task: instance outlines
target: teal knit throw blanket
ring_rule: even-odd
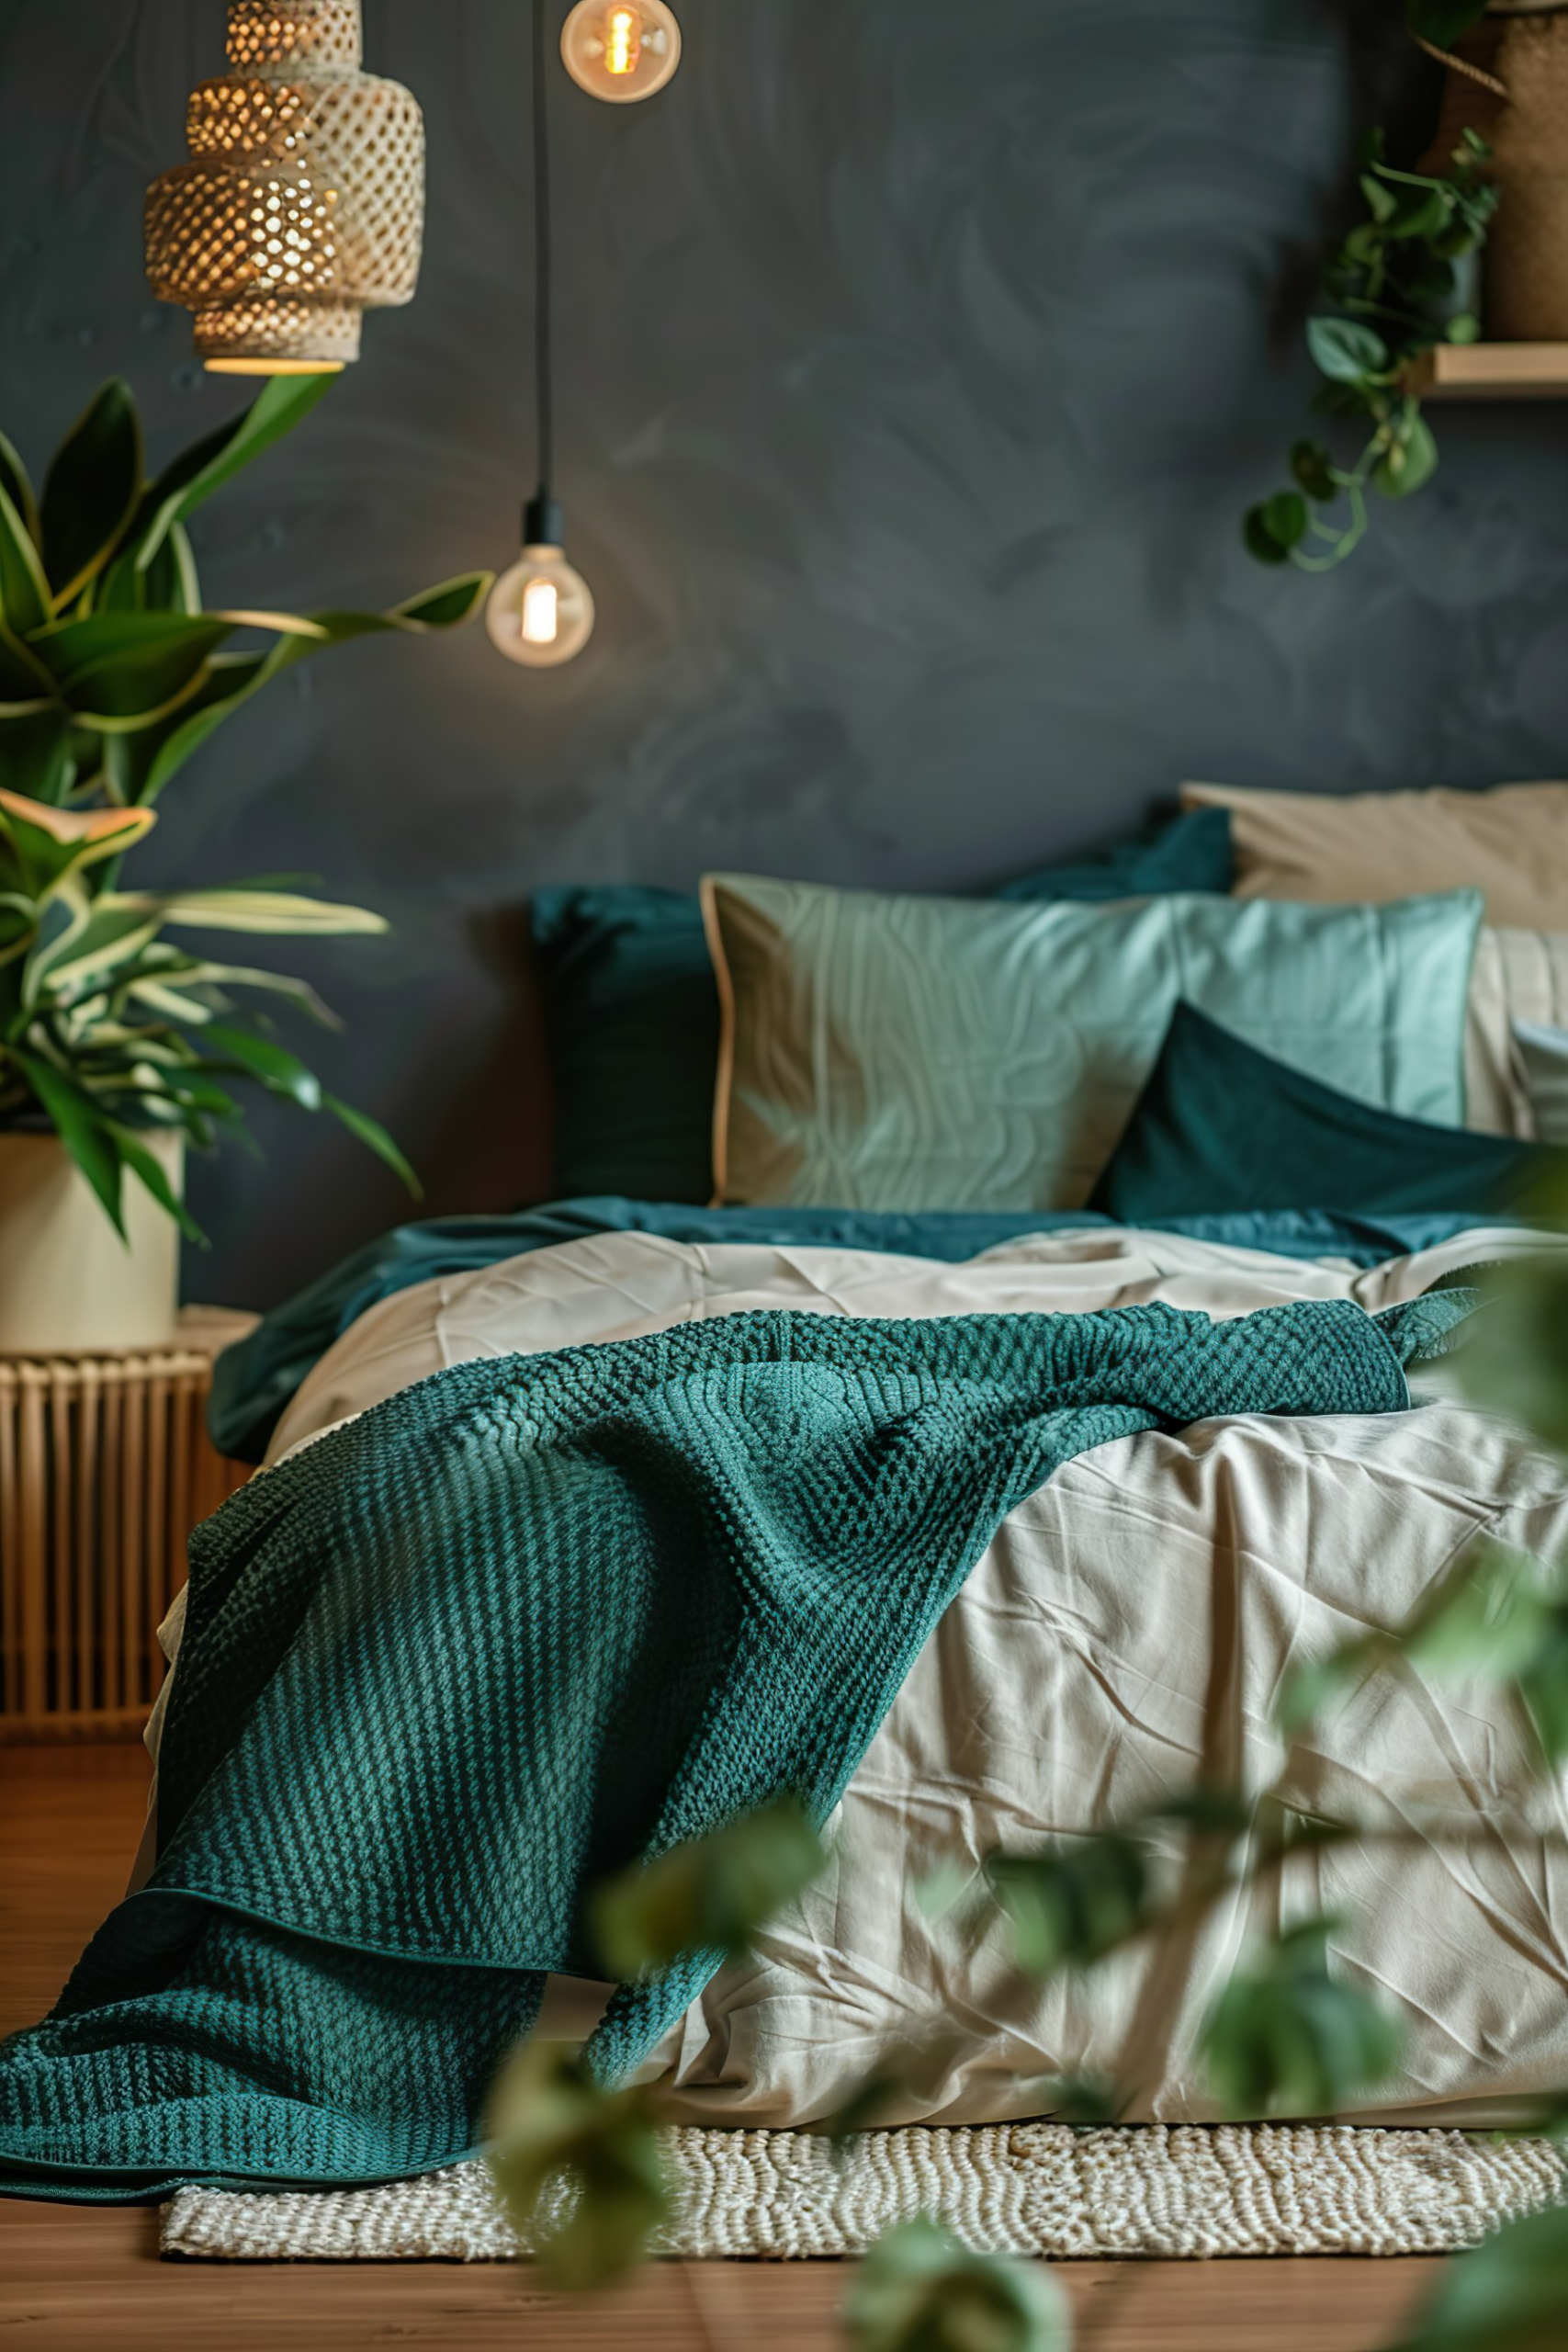
[[[243,1489],[191,1542],[189,1615],[162,1751],[159,1861],[150,1885],[110,1915],[48,2021],[0,2047],[0,2186],[13,2193],[132,2199],[194,2181],[243,2187],[364,2183],[420,2173],[471,2154],[488,2082],[536,2016],[545,1972],[596,1973],[580,1925],[586,1889],[636,1856],[652,1857],[790,1789],[826,1819],[931,1631],[1006,1514],[1072,1455],[1135,1431],[1224,1414],[1389,1413],[1408,1403],[1402,1363],[1463,1308],[1454,1298],[1375,1322],[1348,1303],[1293,1305],[1221,1323],[1167,1308],[895,1323],[761,1312],[613,1345],[470,1363],[421,1383]],[[656,1982],[619,1989],[590,2049],[603,2078],[624,2078],[709,1980],[716,1956],[695,1952]]]

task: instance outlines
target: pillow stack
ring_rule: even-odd
[[[560,1198],[624,1196],[649,1202],[707,1204],[715,1195],[712,1136],[720,1041],[719,993],[697,897],[653,888],[608,886],[546,889],[532,903],[533,939],[544,982],[557,1114],[555,1195]],[[1227,895],[1234,880],[1229,818],[1214,809],[1186,815],[1092,857],[1032,872],[1006,884],[994,896],[1010,902],[1101,902],[1180,892]]]
[[[560,1111],[559,1194],[900,1213],[1095,1210],[1125,1221],[1281,1210],[1487,1212],[1514,1201],[1545,1171],[1537,1141],[1568,1141],[1568,784],[1338,798],[1190,785],[1173,825],[1098,859],[1027,876],[986,899],[889,895],[734,875],[709,876],[698,901],[660,890],[547,891],[535,906],[535,929],[547,983]]]
[[[714,1143],[718,1196],[734,1204],[928,1210],[1070,1210],[1085,1206],[1155,1067],[1178,1003],[1187,1000],[1276,1057],[1406,1117],[1458,1126],[1464,1114],[1461,1047],[1470,968],[1483,908],[1473,890],[1371,907],[1268,904],[1182,895],[1101,907],[1047,905],[1002,909],[963,900],[885,896],[732,876],[707,878],[702,896],[724,1014]]]
[[[1230,815],[1238,898],[1318,902],[1383,901],[1461,887],[1479,888],[1486,899],[1486,923],[1476,951],[1466,1049],[1467,1124],[1480,1130],[1533,1137],[1539,1126],[1528,1061],[1515,1033],[1520,1024],[1554,1033],[1568,1030],[1568,783],[1540,783],[1473,793],[1442,789],[1337,797],[1192,784],[1182,788],[1183,808]]]

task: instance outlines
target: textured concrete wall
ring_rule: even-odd
[[[143,869],[190,879],[302,869],[394,918],[396,940],[306,957],[350,1025],[321,1056],[334,1082],[393,1123],[445,1208],[502,1206],[536,1183],[543,1117],[517,945],[517,910],[540,880],[621,876],[684,884],[715,864],[880,885],[964,887],[1133,820],[1186,774],[1335,788],[1562,773],[1568,722],[1568,411],[1467,410],[1444,419],[1441,479],[1333,582],[1260,574],[1238,548],[1239,510],[1274,481],[1311,388],[1297,331],[1315,252],[1345,186],[1351,123],[1374,97],[1418,114],[1433,85],[1361,0],[682,0],[688,62],[665,98],[617,112],[558,82],[561,486],[602,618],[590,655],[553,679],[513,671],[483,639],[355,648],[296,676],[229,729],[174,789]],[[259,605],[385,601],[471,564],[508,561],[530,467],[526,38],[524,0],[369,0],[370,62],[416,88],[432,132],[429,258],[416,305],[370,322],[366,356],[299,435],[205,513],[197,537],[211,601]],[[191,367],[186,318],[152,303],[140,271],[141,189],[180,153],[183,92],[220,60],[221,0],[11,0],[0,7],[0,421],[36,460],[106,372],[132,378],[162,455],[241,397]],[[195,1201],[219,1245],[191,1286],[243,1302],[270,1299],[400,1212],[398,1191],[351,1146],[278,1109],[257,1120],[268,1157],[197,1171]]]

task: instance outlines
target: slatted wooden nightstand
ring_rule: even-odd
[[[205,1408],[214,1356],[253,1325],[254,1317],[197,1308],[183,1315],[167,1350],[73,1359],[0,1359],[0,1742],[138,1737],[164,1675],[154,1631],[184,1580],[186,1536],[251,1474],[216,1454],[206,1433]]]

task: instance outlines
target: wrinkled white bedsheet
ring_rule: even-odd
[[[1377,1673],[1287,1762],[1269,1716],[1282,1673],[1369,1625],[1396,1625],[1480,1532],[1559,1557],[1568,1552],[1568,1474],[1506,1423],[1445,1397],[1439,1381],[1409,1413],[1386,1419],[1230,1419],[1120,1441],[1074,1461],[1010,1518],[932,1636],[842,1801],[828,1876],[769,1929],[750,1960],[720,1974],[649,2063],[674,2120],[786,2126],[829,2115],[879,2059],[901,2065],[932,2028],[957,2031],[960,2046],[916,2066],[915,2086],[886,2120],[977,2122],[1040,2113],[1042,2077],[1106,2075],[1131,2092],[1130,2120],[1201,2120],[1213,2114],[1194,2053],[1205,2008],[1269,1911],[1339,1914],[1336,1969],[1377,1989],[1407,2030],[1403,2070],[1374,2111],[1382,2120],[1503,2121],[1525,2095],[1568,2085],[1568,1865],[1540,1831],[1562,1821],[1567,1789],[1531,1786],[1528,1732],[1511,1704],[1483,1686],[1428,1683],[1408,1667]],[[1224,1316],[1300,1296],[1352,1296],[1371,1310],[1418,1295],[1450,1268],[1553,1245],[1490,1231],[1365,1274],[1155,1236],[1097,1232],[1011,1244],[962,1267],[801,1247],[693,1247],[633,1234],[577,1242],[404,1293],[367,1314],[315,1370],[278,1430],[272,1458],[431,1373],[478,1356],[606,1340],[755,1306],[875,1317],[1097,1308],[1156,1298]],[[1421,1839],[1297,1860],[1267,1894],[1230,1899],[1190,1936],[1137,1946],[1084,1979],[1019,1990],[1005,1922],[927,1917],[914,1894],[940,1870],[974,1872],[987,1850],[1082,1835],[1209,1775],[1269,1786],[1284,1767],[1290,1799],[1319,1814],[1442,1821],[1464,1848]],[[546,2030],[585,2030],[589,1988],[555,1985]]]

